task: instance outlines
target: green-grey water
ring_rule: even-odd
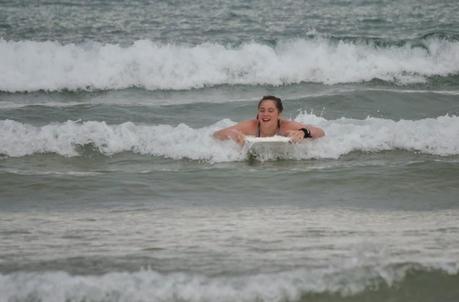
[[[457,1],[256,1],[236,2],[199,0],[189,4],[176,1],[0,1],[0,302],[13,301],[456,301],[459,263],[459,202],[459,12]],[[323,127],[326,137],[290,147],[287,152],[250,155],[247,149],[229,141],[219,142],[212,138],[213,131],[255,116],[257,101],[264,95],[277,95],[284,101],[284,117]]]

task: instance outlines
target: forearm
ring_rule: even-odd
[[[224,129],[217,131],[213,133],[213,137],[217,139],[222,140],[230,139],[230,137],[225,133],[225,129]]]
[[[308,129],[311,138],[316,139],[314,138],[319,138],[325,136],[325,133],[321,128],[309,125],[306,125],[305,128]]]
[[[223,129],[215,132],[213,135],[216,139],[222,140],[226,140],[231,139],[233,140],[239,144],[243,144],[245,140],[245,135],[240,131],[236,129],[232,128]]]
[[[304,138],[312,138],[314,139],[319,138],[325,136],[325,132],[320,128],[315,126],[294,121],[291,121],[287,126],[287,132],[289,133],[289,130],[292,130],[298,134],[294,136],[297,136],[299,140],[303,139]],[[307,130],[307,133],[305,133],[300,129],[304,129],[303,128]],[[289,136],[293,136],[289,134],[288,137]]]

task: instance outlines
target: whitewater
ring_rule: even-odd
[[[451,279],[457,279],[457,269],[452,268],[445,270],[429,268],[411,268],[407,266],[397,269],[389,267],[385,269],[381,268],[369,272],[363,268],[349,268],[355,275],[344,282],[342,272],[335,272],[331,269],[320,272],[298,271],[273,274],[263,274],[252,276],[217,278],[210,278],[200,275],[189,275],[181,273],[163,274],[146,270],[134,273],[110,273],[103,276],[77,277],[61,272],[49,273],[39,276],[31,274],[16,274],[12,276],[0,276],[0,289],[4,294],[4,298],[0,298],[1,302],[30,299],[52,301],[74,300],[79,301],[89,300],[132,301],[194,301],[252,301],[257,300],[273,302],[278,302],[288,300],[299,301],[304,296],[322,295],[326,297],[335,295],[346,297],[357,297],[373,290],[380,291],[384,288],[394,285],[402,284],[409,274],[416,270],[425,270],[435,278],[438,272],[448,274]],[[57,284],[51,287],[46,284]],[[19,289],[18,282],[22,284]],[[426,284],[419,282],[421,286]]]
[[[0,155],[18,157],[40,153],[54,153],[64,156],[77,156],[79,147],[90,146],[102,154],[109,155],[127,151],[142,154],[177,159],[205,160],[214,162],[246,160],[248,151],[232,142],[219,142],[212,137],[213,131],[233,125],[231,120],[223,120],[213,125],[196,130],[183,123],[175,127],[168,125],[140,125],[130,122],[117,125],[110,125],[104,122],[90,121],[68,121],[64,123],[54,123],[39,127],[4,119],[0,124],[0,133],[4,142],[0,147]],[[400,150],[445,156],[459,154],[459,118],[455,116],[445,116],[414,121],[408,120],[395,121],[370,117],[364,120],[359,120],[343,118],[329,121],[316,115],[302,114],[295,119],[300,122],[310,122],[323,128],[327,134],[325,139],[298,144],[292,159],[336,158],[354,151],[369,152]]]
[[[127,46],[90,42],[79,44],[64,44],[54,41],[39,42],[33,41],[8,41],[0,38],[0,65],[2,69],[0,76],[0,91],[9,92],[79,90],[103,90],[139,87],[151,90],[176,90],[193,89],[227,84],[232,85],[272,85],[277,86],[308,82],[329,84],[365,82],[377,79],[398,84],[423,83],[433,76],[445,77],[459,74],[459,42],[436,38],[427,38],[419,41],[398,43],[384,43],[380,45],[372,40],[357,41],[336,40],[318,37],[314,39],[301,39],[282,41],[273,46],[253,42],[244,43],[239,46],[228,46],[216,43],[208,43],[192,46],[177,44],[162,44],[147,40],[139,40]]]

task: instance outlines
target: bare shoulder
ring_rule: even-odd
[[[240,131],[246,135],[253,135],[256,131],[257,125],[257,121],[254,119],[250,119],[252,120],[245,120],[238,123],[239,124],[234,125],[234,129],[235,128]]]
[[[244,120],[232,126],[216,131],[214,134],[215,137],[221,139],[226,139],[237,133],[245,135],[253,135],[256,133],[257,121],[255,120]]]
[[[281,130],[284,131],[295,130],[306,127],[306,125],[302,123],[297,122],[292,120],[281,120]]]

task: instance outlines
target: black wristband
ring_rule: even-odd
[[[312,136],[311,137],[311,132],[306,128],[300,128],[302,129],[297,129],[303,131],[304,135],[303,139],[304,138],[311,138]]]

